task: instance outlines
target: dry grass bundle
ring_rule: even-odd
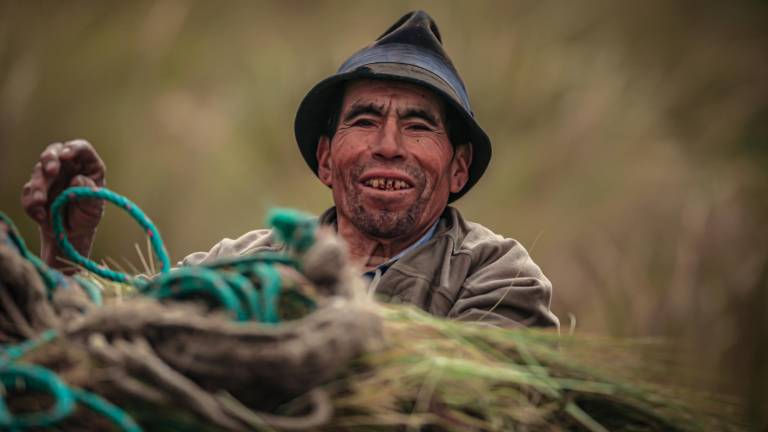
[[[533,431],[586,430],[590,431],[739,430],[739,407],[736,401],[679,388],[668,383],[674,370],[667,346],[659,341],[632,342],[580,336],[561,337],[555,333],[524,329],[510,330],[442,320],[410,307],[381,305],[378,309],[384,319],[386,347],[359,360],[359,366],[367,369],[328,386],[335,391],[334,404],[337,410],[332,429],[339,427],[363,430],[390,429],[394,426],[405,426],[413,430],[510,430]]]
[[[568,430],[603,431],[689,431],[744,430],[740,402],[727,397],[699,392],[673,384],[675,373],[683,366],[676,363],[670,344],[656,340],[633,341],[580,335],[562,336],[550,331],[526,329],[505,329],[441,319],[409,306],[370,304],[369,308],[382,318],[384,339],[380,345],[352,362],[341,377],[320,387],[330,395],[334,413],[322,430],[437,430],[458,431],[477,430],[557,431]],[[153,409],[152,403],[130,402],[125,408],[152,430],[170,430],[181,427],[208,429],[184,410]],[[300,415],[304,405],[301,399],[278,407],[275,412],[285,416]],[[111,282],[101,281],[107,292],[125,291]],[[266,423],[261,428],[270,430]]]
[[[496,328],[478,323],[462,323],[438,318],[409,306],[376,304],[359,295],[359,277],[346,266],[317,266],[312,256],[336,257],[338,244],[329,236],[304,256],[304,275],[319,288],[319,269],[335,269],[328,291],[327,303],[305,317],[273,326],[256,322],[234,323],[226,315],[193,305],[163,304],[131,295],[132,287],[90,276],[107,298],[104,306],[92,312],[66,318],[61,337],[24,356],[19,362],[40,364],[56,372],[66,384],[100,394],[124,410],[148,430],[323,430],[563,431],[684,431],[743,430],[740,401],[693,391],[675,384],[671,376],[680,371],[669,345],[658,341],[629,341],[580,336],[561,336],[550,331]],[[13,413],[39,411],[51,405],[50,397],[16,390],[10,392],[9,407]],[[66,430],[106,430],[111,426],[82,407],[56,427]],[[53,303],[58,309],[71,304],[57,294]],[[26,281],[18,284],[11,292],[28,292]],[[9,255],[7,262],[19,261]]]

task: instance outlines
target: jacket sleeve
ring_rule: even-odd
[[[525,248],[515,240],[503,238],[498,237],[470,250],[471,262],[469,272],[459,292],[457,300],[447,314],[449,318],[465,321],[471,321],[506,327],[554,327],[559,329],[559,320],[550,310],[552,285],[539,268],[532,260]]]
[[[187,266],[203,264],[213,261],[220,258],[243,255],[263,250],[275,250],[279,247],[273,242],[272,230],[264,229],[249,232],[236,239],[225,238],[216,244],[207,252],[196,252],[186,256],[183,260],[178,263],[178,266]]]

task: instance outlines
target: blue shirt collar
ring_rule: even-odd
[[[430,240],[434,236],[439,220],[439,218],[423,236],[411,245],[379,266],[364,273],[364,276],[372,277],[379,270],[382,274],[398,260],[403,256],[419,247]]]

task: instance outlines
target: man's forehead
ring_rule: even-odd
[[[404,82],[383,80],[357,80],[347,84],[344,89],[343,110],[356,105],[371,105],[384,111],[394,100],[408,106],[431,110],[443,114],[443,103],[442,99],[426,88],[417,85]]]

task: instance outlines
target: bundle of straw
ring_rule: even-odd
[[[739,401],[680,387],[669,377],[679,369],[669,345],[658,341],[632,341],[583,336],[563,336],[551,331],[500,328],[437,318],[410,306],[378,304],[355,295],[358,279],[345,264],[327,267],[334,272],[312,271],[312,256],[343,257],[331,236],[325,243],[318,241],[304,257],[304,276],[289,272],[290,278],[317,285],[333,272],[330,297],[315,289],[317,303],[329,305],[302,317],[280,317],[287,322],[271,329],[259,323],[236,324],[223,315],[189,306],[163,305],[123,295],[134,288],[90,274],[87,279],[99,285],[107,303],[99,312],[62,316],[62,337],[25,354],[17,363],[42,365],[56,372],[64,383],[104,396],[148,430],[239,430],[243,425],[256,430],[289,430],[366,431],[375,430],[516,431],[743,431]],[[51,405],[51,399],[16,386],[8,402],[11,413],[42,411]],[[56,427],[65,430],[109,430],[110,424],[83,406]],[[29,278],[18,278],[5,288],[18,295],[29,292]],[[276,370],[253,370],[253,359],[259,359]],[[81,304],[57,302],[54,294],[54,309],[61,311]],[[298,359],[294,364],[275,364],[275,358]],[[5,307],[26,305],[8,296]],[[260,357],[261,345],[277,354]],[[20,262],[20,258],[9,253],[4,262]],[[28,307],[23,311],[32,315],[40,308]],[[285,370],[296,370],[296,375],[285,375]],[[292,385],[281,385],[280,376]],[[39,294],[37,304],[46,301]]]
[[[626,340],[580,335],[563,336],[551,331],[527,329],[505,329],[441,319],[409,306],[370,304],[369,308],[382,318],[383,341],[351,362],[340,377],[321,386],[331,397],[333,415],[321,430],[368,431],[372,430],[521,431],[743,431],[739,401],[677,386],[671,375],[681,367],[668,344],[657,340]],[[179,407],[158,409],[149,401],[111,400],[124,407],[149,430],[171,430],[181,428],[200,430],[217,430]],[[67,364],[62,376],[80,386],[93,387],[92,377],[100,376],[98,362],[82,360],[85,353],[58,343],[32,354],[27,360],[44,365]],[[275,413],[294,416],[302,410],[302,404],[295,400],[276,408]],[[126,290],[111,282],[100,281],[109,293]],[[71,423],[82,427],[90,421]],[[263,423],[263,430],[275,430]]]

